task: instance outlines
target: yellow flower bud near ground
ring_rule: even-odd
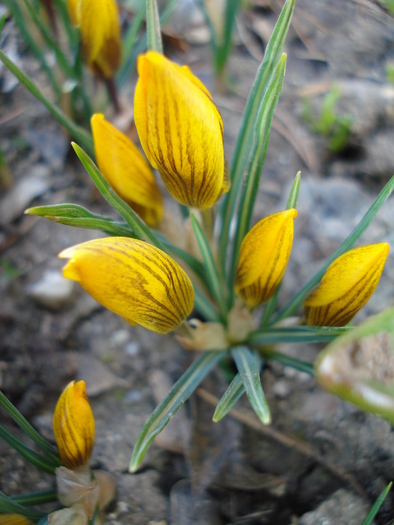
[[[113,312],[121,316],[131,325],[137,324],[158,333],[167,333],[175,329],[192,311],[194,302],[194,289],[189,277],[175,261],[161,250],[143,241],[121,237],[112,237],[90,241],[64,250],[58,257],[71,259],[62,270],[65,277],[76,281],[101,304]]]
[[[326,271],[318,288],[311,293],[304,302],[305,317],[307,325],[322,326],[345,326],[366,303],[370,298],[378,285],[389,250],[389,246],[386,242],[380,244],[368,245],[348,251],[333,262]]]
[[[119,15],[116,0],[67,0],[67,6],[71,22],[80,28],[82,53],[87,64],[92,70],[95,75],[108,79],[112,78],[119,66],[121,61],[121,34],[119,20]]]
[[[239,260],[234,285],[236,293],[241,296],[249,308],[253,308],[265,302],[271,298],[282,279],[290,256],[293,238],[293,220],[297,215],[296,209],[292,209],[273,214],[259,221],[248,233],[241,244]]]
[[[91,120],[95,151],[98,167],[117,194],[131,206],[145,221],[150,227],[156,227],[162,218],[163,212],[162,197],[150,166],[140,151],[127,136],[118,130],[106,120],[102,114],[94,114]]]
[[[139,77],[136,88],[134,102],[135,122],[142,146],[152,166],[158,170],[169,193],[179,202],[185,205],[202,209],[212,207],[221,194],[229,190],[230,184],[225,164],[223,144],[223,125],[221,116],[205,86],[195,77],[187,67],[182,67],[172,62],[157,52],[150,51],[139,57],[137,66]]]
[[[32,521],[24,516],[19,514],[0,514],[0,525],[34,525],[33,521]]]
[[[90,458],[94,443],[95,429],[95,423],[93,413],[87,397],[86,386],[85,381],[71,381],[64,390],[57,403],[54,414],[53,423],[53,427],[56,441],[62,463],[69,469],[74,469],[79,467],[88,463]]]

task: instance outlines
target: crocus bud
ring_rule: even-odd
[[[60,397],[56,406],[53,421],[53,427],[56,441],[62,463],[69,469],[75,469],[88,463],[94,445],[95,425],[93,413],[87,397],[86,389],[86,385],[84,381],[72,381],[64,390]]]
[[[212,206],[223,192],[228,191],[230,185],[224,157],[223,142],[223,123],[219,112],[212,100],[211,95],[202,83],[195,77],[187,67],[182,67],[172,62],[157,52],[150,51],[139,57],[137,66],[139,77],[135,92],[134,109],[135,122],[142,146],[152,166],[158,170],[169,193],[179,202],[187,206],[204,209]]]
[[[311,293],[304,302],[305,318],[307,324],[317,326],[345,326],[366,303],[370,299],[378,284],[389,250],[389,245],[385,243],[378,244],[365,246],[348,251],[334,261],[327,269],[318,288]]]
[[[32,521],[26,517],[22,515],[18,514],[0,514],[0,525],[34,525]]]
[[[297,216],[297,212],[294,208],[268,216],[257,223],[248,233],[241,244],[239,260],[234,283],[236,293],[241,296],[249,308],[253,308],[269,300],[277,288],[283,277],[291,251],[293,238],[293,219]]]
[[[82,51],[84,59],[95,75],[107,79],[111,79],[121,63],[121,36],[118,10],[116,0],[67,0],[67,6],[71,22],[75,25],[79,27],[80,31]]]
[[[63,270],[63,275],[67,278],[78,281],[86,291],[105,307],[124,318],[131,325],[137,324],[158,333],[167,333],[175,329],[191,312],[194,302],[194,290],[190,280],[182,268],[170,257],[159,249],[145,242],[130,238],[112,237],[90,241],[67,249],[60,254],[60,258],[71,258]]]
[[[149,226],[156,227],[163,216],[162,197],[154,177],[152,170],[142,154],[129,138],[109,123],[102,114],[94,114],[91,120],[96,159],[99,169],[117,194],[131,206],[145,221]]]

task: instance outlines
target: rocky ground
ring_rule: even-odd
[[[311,377],[274,363],[263,370],[262,381],[274,420],[270,428],[262,428],[244,398],[239,401],[230,415],[218,424],[211,423],[215,400],[224,392],[227,382],[220,370],[215,370],[152,445],[137,475],[128,474],[128,463],[139,432],[152,410],[195,356],[181,349],[171,335],[163,337],[129,325],[104,309],[73,283],[62,280],[57,254],[66,247],[99,236],[93,232],[78,230],[22,214],[27,206],[72,201],[98,213],[110,213],[69,148],[67,138],[46,111],[19,84],[10,89],[11,78],[0,69],[3,78],[0,113],[0,144],[11,169],[12,185],[0,193],[0,388],[45,437],[53,441],[51,421],[56,399],[70,379],[85,379],[98,427],[92,465],[111,471],[117,480],[117,499],[107,516],[107,524],[191,525],[195,524],[360,525],[369,507],[394,475],[394,434],[390,423],[365,413],[323,391]],[[394,171],[394,86],[387,78],[387,66],[394,63],[393,19],[377,4],[368,0],[325,1],[297,0],[293,25],[287,41],[288,65],[282,94],[275,117],[255,215],[256,220],[283,207],[296,171],[303,171],[293,251],[280,296],[283,304],[309,277],[351,231]],[[237,44],[228,66],[235,88],[233,92],[213,94],[224,120],[226,150],[230,158],[245,101],[278,13],[279,2],[266,2],[239,16]],[[176,61],[186,63],[214,91],[205,28],[190,29],[191,9],[183,2],[169,29],[192,42],[183,53],[171,47],[168,51]],[[7,445],[0,441],[0,489],[8,495],[51,487],[54,479],[29,466]],[[336,112],[351,119],[349,140],[341,153],[330,152],[328,139],[311,131],[319,119],[323,102],[335,85],[341,90]],[[375,295],[354,321],[358,321],[393,304],[394,258],[391,254]],[[386,241],[394,247],[394,212],[392,197],[359,242],[363,244]],[[23,69],[44,85],[42,72],[18,40],[16,49]],[[321,348],[311,345],[286,345],[280,350],[312,362]],[[376,524],[388,524],[394,521],[394,491],[385,501]],[[1,415],[1,422],[20,436],[10,420]],[[133,89],[131,84],[124,96],[130,103]],[[306,110],[311,124],[305,123]]]

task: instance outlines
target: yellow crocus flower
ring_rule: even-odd
[[[248,233],[241,244],[239,260],[234,283],[236,293],[241,296],[249,308],[253,308],[269,300],[281,281],[285,271],[291,251],[293,238],[293,220],[297,215],[296,209],[292,209],[273,214],[259,221]]]
[[[308,325],[321,326],[345,326],[366,303],[370,298],[378,285],[389,250],[389,245],[385,243],[378,244],[369,245],[350,250],[335,260],[327,269],[317,289],[310,294],[304,302],[305,318]]]
[[[119,66],[121,61],[121,33],[119,21],[119,16],[117,4],[115,0],[67,0],[67,6],[71,22],[80,29],[82,51],[85,61],[92,70],[95,75],[108,79],[112,78]]]
[[[56,442],[58,447],[61,460],[68,469],[73,469],[88,464],[94,443],[95,429],[95,423],[93,413],[87,397],[86,386],[85,381],[71,381],[64,390],[57,403],[54,414],[53,422],[53,426]]]
[[[212,207],[221,194],[229,190],[230,185],[225,163],[223,145],[223,125],[221,116],[205,86],[196,78],[186,66],[182,67],[172,62],[157,52],[150,51],[139,57],[137,67],[139,75],[134,100],[135,122],[142,146],[152,166],[158,170],[169,193],[179,202],[185,205],[202,209]]]
[[[137,324],[158,333],[167,333],[175,329],[192,311],[194,302],[194,290],[190,280],[182,268],[170,257],[159,249],[145,242],[130,238],[112,237],[90,241],[64,250],[58,257],[71,259],[63,269],[63,275],[67,278],[78,281],[87,292],[100,303],[113,312],[121,316],[131,325]]]
[[[160,191],[156,183],[152,170],[142,154],[129,138],[108,122],[102,114],[94,114],[91,120],[96,159],[99,168],[109,183],[119,196],[129,204],[145,221],[149,226],[156,227],[162,218],[163,213],[162,198]]]

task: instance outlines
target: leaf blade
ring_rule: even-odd
[[[245,388],[242,381],[241,375],[238,372],[232,381],[221,398],[216,408],[212,420],[216,422],[220,421],[232,408],[238,400],[245,392]]]

